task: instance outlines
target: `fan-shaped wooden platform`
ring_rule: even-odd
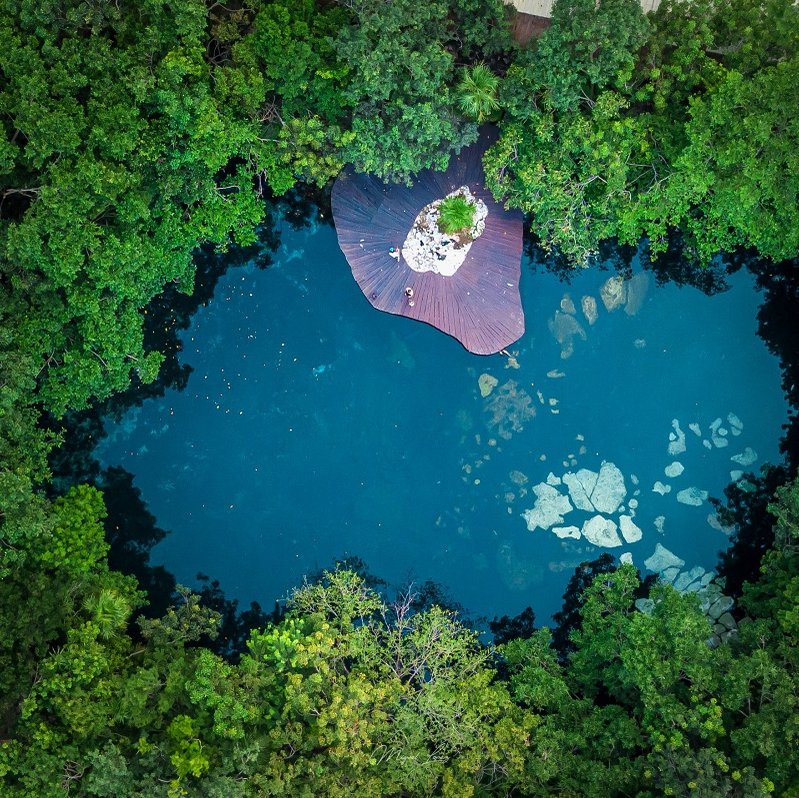
[[[455,337],[470,351],[479,354],[495,354],[520,338],[524,332],[524,319],[519,292],[520,265],[522,246],[522,214],[518,211],[506,211],[484,187],[482,155],[497,137],[494,128],[484,128],[479,141],[452,158],[446,172],[425,171],[419,174],[413,187],[385,184],[375,177],[356,173],[347,167],[337,179],[332,192],[332,208],[339,242],[357,282],[372,305],[380,310],[426,322]],[[428,204],[467,184],[474,195],[485,201],[489,212],[484,233],[472,244],[464,263],[452,277],[446,277],[431,272],[419,273],[388,255],[390,247],[400,248],[419,212]],[[413,293],[413,305],[405,292],[409,287]]]

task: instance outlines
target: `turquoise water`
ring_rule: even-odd
[[[777,363],[756,334],[759,297],[744,270],[729,278],[730,289],[711,298],[692,287],[656,286],[650,274],[636,270],[627,304],[607,312],[599,290],[614,272],[595,269],[578,272],[567,286],[554,274],[522,264],[522,295],[528,330],[509,358],[471,356],[454,340],[426,325],[374,311],[360,292],[328,226],[296,231],[285,225],[274,265],[265,271],[252,266],[229,270],[185,334],[182,361],[194,367],[186,390],[147,401],[109,428],[97,451],[103,464],[128,468],[160,526],[172,533],[152,551],[151,562],[163,564],[190,586],[199,571],[218,579],[228,596],[269,606],[310,572],[348,554],[360,556],[375,574],[396,583],[434,579],[472,612],[484,615],[515,614],[531,603],[541,623],[556,609],[573,566],[604,551],[629,554],[640,568],[659,542],[691,566],[712,567],[729,538],[707,522],[714,509],[704,500],[697,507],[677,502],[677,493],[692,486],[719,498],[738,464],[730,459],[749,448],[758,455],[749,470],[778,459],[778,442],[787,414]],[[640,541],[608,549],[541,530],[529,531],[522,513],[534,507],[533,485],[582,468],[598,471],[604,460],[615,464],[625,478],[624,508],[643,533]],[[675,418],[685,436],[685,451],[670,456],[668,448]],[[581,308],[582,297],[595,297],[599,317],[590,325]],[[559,526],[581,526],[590,514],[574,509]],[[498,381],[489,397],[482,397],[478,380],[485,373]],[[684,472],[670,479],[663,469],[678,461]],[[651,490],[658,480],[672,489],[665,496]],[[714,443],[710,426],[719,418]]]

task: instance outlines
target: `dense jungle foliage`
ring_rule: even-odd
[[[656,585],[652,616],[632,608],[643,587],[631,566],[584,570],[557,647],[526,618],[523,635],[490,650],[449,611],[379,594],[348,569],[331,572],[296,591],[286,616],[263,621],[235,645],[216,644],[220,614],[182,588],[164,614],[140,615],[148,600],[135,578],[110,568],[106,497],[85,483],[63,491],[50,483],[49,458],[59,441],[59,418],[156,378],[165,354],[147,344],[146,319],[164,292],[193,292],[198,246],[224,249],[254,243],[273,200],[296,186],[325,186],[345,165],[407,183],[420,168],[442,168],[487,119],[500,125],[500,139],[486,156],[487,178],[494,194],[524,211],[542,245],[583,266],[606,238],[636,245],[643,235],[654,255],[679,242],[683,258],[705,264],[716,253],[744,247],[774,262],[799,255],[799,11],[791,0],[664,0],[656,13],[644,16],[636,0],[557,0],[550,29],[523,50],[511,42],[508,11],[499,0],[288,0],[221,3],[184,0],[0,0],[0,688],[0,795],[16,798],[63,796],[129,797],[594,795],[799,796],[799,481],[776,490],[764,477],[758,553],[739,598],[740,633],[730,645],[708,648],[708,625],[695,600]]]

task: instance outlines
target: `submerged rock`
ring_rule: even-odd
[[[599,515],[597,515],[588,520],[583,524],[582,533],[585,538],[595,546],[612,547],[622,546],[622,542],[617,533],[617,525],[611,520]]]
[[[532,488],[536,498],[533,508],[522,513],[529,531],[535,531],[538,527],[545,530],[556,524],[561,524],[564,520],[563,516],[572,511],[573,507],[568,497],[561,494],[556,488],[545,483],[540,483]]]
[[[653,492],[659,493],[660,495],[664,495],[671,492],[672,489],[670,485],[665,484],[660,481],[656,481],[652,488]]]
[[[648,290],[650,278],[647,272],[641,272],[634,275],[626,284],[626,302],[624,310],[627,315],[636,315],[642,306]]]
[[[735,462],[745,467],[754,463],[758,457],[757,453],[750,447],[746,447],[743,453],[732,456],[730,459]]]
[[[621,515],[619,518],[620,530],[624,540],[628,543],[633,543],[639,541],[642,537],[642,531],[633,521],[630,515]]]
[[[611,312],[623,304],[626,298],[626,287],[623,278],[619,275],[614,275],[607,280],[600,289],[600,295],[603,303],[608,311]]]
[[[659,543],[657,543],[654,553],[648,559],[643,562],[646,568],[654,572],[661,572],[672,567],[682,568],[685,564],[684,560],[678,557]]]
[[[550,331],[555,339],[561,346],[561,357],[564,359],[570,357],[574,349],[573,340],[576,336],[583,340],[587,340],[587,336],[583,328],[574,316],[560,311],[556,311],[554,316],[548,323]]]
[[[699,506],[708,498],[708,492],[694,487],[690,487],[677,492],[677,501],[686,505],[695,506]]]
[[[680,572],[679,567],[668,567],[660,574],[660,578],[664,580],[669,582],[673,582]]]
[[[743,424],[739,417],[733,413],[729,413],[727,417],[728,422],[733,429],[743,430]]]
[[[497,435],[506,440],[511,438],[513,433],[522,431],[526,422],[535,416],[536,412],[530,395],[513,380],[509,380],[495,390],[484,406],[489,417],[487,422],[489,429],[496,428]]]
[[[668,455],[675,456],[686,451],[685,433],[681,430],[678,419],[672,419],[672,427],[674,432],[670,434],[670,441],[668,447]]]
[[[625,497],[627,492],[623,475],[614,463],[603,462],[594,488],[590,495],[590,500],[596,510],[609,514],[615,512]]]
[[[498,379],[487,373],[482,373],[478,379],[478,384],[481,395],[484,398],[488,397],[499,383]]]
[[[560,307],[563,312],[573,315],[576,314],[576,308],[574,303],[572,299],[567,292],[563,297],[560,302]]]
[[[676,461],[665,467],[664,471],[665,475],[671,478],[677,477],[682,474],[684,470],[684,466],[680,463]]]
[[[633,558],[631,552],[625,552],[620,555],[619,559],[622,564],[633,564]]]
[[[593,325],[598,319],[598,306],[595,298],[591,296],[583,296],[581,300],[581,307],[586,320],[589,325]]]
[[[641,613],[649,615],[653,612],[655,605],[654,599],[646,598],[640,598],[635,601],[634,605]]]
[[[735,530],[735,525],[722,525],[716,513],[710,513],[707,517],[707,522],[712,528],[717,530],[728,536]]]
[[[654,524],[657,530],[660,534],[664,533],[665,520],[665,516],[659,514],[654,520]]]
[[[701,428],[698,424],[694,423],[689,423],[689,429],[698,437],[702,436]]]
[[[552,472],[547,475],[546,483],[552,486],[558,486],[562,484],[561,478],[557,476]]]
[[[673,587],[679,592],[685,592],[690,585],[700,579],[705,574],[705,569],[699,566],[696,566],[688,571],[681,573],[673,583]]]

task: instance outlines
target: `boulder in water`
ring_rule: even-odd
[[[583,296],[581,300],[581,307],[586,320],[589,325],[593,325],[598,319],[598,306],[595,298],[591,296]]]
[[[684,560],[678,557],[659,543],[657,543],[654,553],[648,559],[644,561],[644,565],[651,571],[658,573],[672,567],[682,568],[686,564]]]
[[[600,296],[607,310],[611,312],[619,307],[625,302],[626,296],[626,287],[623,278],[619,275],[614,275],[607,280],[600,289]]]
[[[570,496],[575,508],[589,512],[594,512],[594,507],[590,500],[590,492],[596,483],[598,474],[586,469],[582,469],[576,473],[568,472],[564,474],[563,481],[568,487]],[[586,486],[590,486],[587,490]]]
[[[678,476],[684,472],[684,466],[680,463],[676,461],[665,467],[664,472],[667,477],[673,478]]]
[[[533,508],[522,513],[529,531],[535,531],[538,527],[545,530],[556,524],[561,524],[564,520],[563,516],[570,512],[573,508],[568,497],[561,494],[556,488],[545,483],[540,483],[532,488],[537,500]]]
[[[639,541],[642,537],[642,531],[633,521],[630,515],[621,515],[619,518],[620,531],[624,539],[627,543],[633,543]]]
[[[730,459],[735,462],[745,467],[754,463],[758,457],[757,453],[750,447],[746,447],[743,453],[732,456]]]
[[[590,500],[597,511],[610,514],[616,511],[626,495],[626,488],[623,475],[614,463],[603,462],[594,488],[590,495]]]
[[[692,506],[699,506],[708,498],[708,492],[694,487],[689,487],[689,488],[682,490],[677,493],[677,501],[684,504]]]
[[[622,546],[622,542],[617,533],[617,525],[611,520],[597,514],[583,524],[582,533],[585,538],[595,546],[612,547]]]

